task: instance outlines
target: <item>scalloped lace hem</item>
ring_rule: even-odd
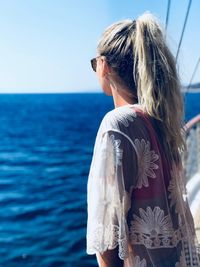
[[[96,230],[91,231],[91,235],[89,232],[87,235],[87,254],[94,254],[98,252],[102,253],[101,254],[107,250],[115,249],[118,245],[119,246],[119,250],[118,255],[120,259],[125,260],[128,256],[128,245],[127,234],[122,235],[121,230],[120,232],[119,226],[114,225],[110,225],[106,226],[99,225],[99,226],[94,229]],[[101,240],[100,237],[104,237]]]

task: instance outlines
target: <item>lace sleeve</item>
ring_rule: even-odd
[[[126,186],[124,179],[123,167],[124,163],[124,147],[127,141],[121,134],[114,131],[107,131],[96,140],[88,181],[88,211],[87,234],[87,254],[94,254],[98,252],[102,253],[107,250],[116,248],[118,245],[119,258],[123,260],[127,257],[128,251],[128,228],[126,219],[127,213],[130,207],[130,197],[129,192],[125,190]]]

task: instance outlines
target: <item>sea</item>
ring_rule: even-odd
[[[71,93],[67,94],[0,94],[0,101],[0,267],[97,267],[96,257],[86,254],[86,231],[87,213],[86,198],[87,180],[97,131],[100,123],[105,113],[114,108],[112,97],[107,96],[102,93]],[[200,93],[186,93],[185,98],[185,122],[200,112]],[[172,107],[175,113],[177,107]]]

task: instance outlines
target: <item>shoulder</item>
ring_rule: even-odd
[[[134,135],[135,130],[137,129],[137,133],[142,132],[144,132],[143,129],[145,126],[145,124],[142,118],[143,116],[143,111],[141,106],[136,104],[132,105],[127,105],[118,107],[106,113],[101,121],[97,134],[97,139],[101,138],[102,137],[107,133],[111,133],[115,132],[116,135],[117,131],[119,133],[128,135],[133,137]]]
[[[135,105],[125,105],[116,108],[106,113],[103,118],[101,124],[105,127],[103,128],[108,130],[111,129],[119,129],[128,128],[131,124],[136,123],[136,122],[139,116],[140,118],[140,113],[137,106]]]

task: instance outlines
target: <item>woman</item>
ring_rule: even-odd
[[[118,267],[122,266],[141,267],[171,267],[200,266],[196,251],[194,223],[188,206],[185,191],[183,173],[181,162],[181,152],[185,147],[184,137],[181,125],[181,121],[183,117],[183,106],[179,82],[174,59],[166,44],[161,28],[155,18],[150,13],[146,13],[136,20],[124,20],[116,23],[107,28],[103,34],[97,47],[98,56],[92,60],[92,66],[98,77],[101,86],[107,95],[112,95],[115,108],[105,115],[100,125],[96,138],[88,181],[88,212],[87,235],[87,254],[96,254],[99,266],[104,267]]]

